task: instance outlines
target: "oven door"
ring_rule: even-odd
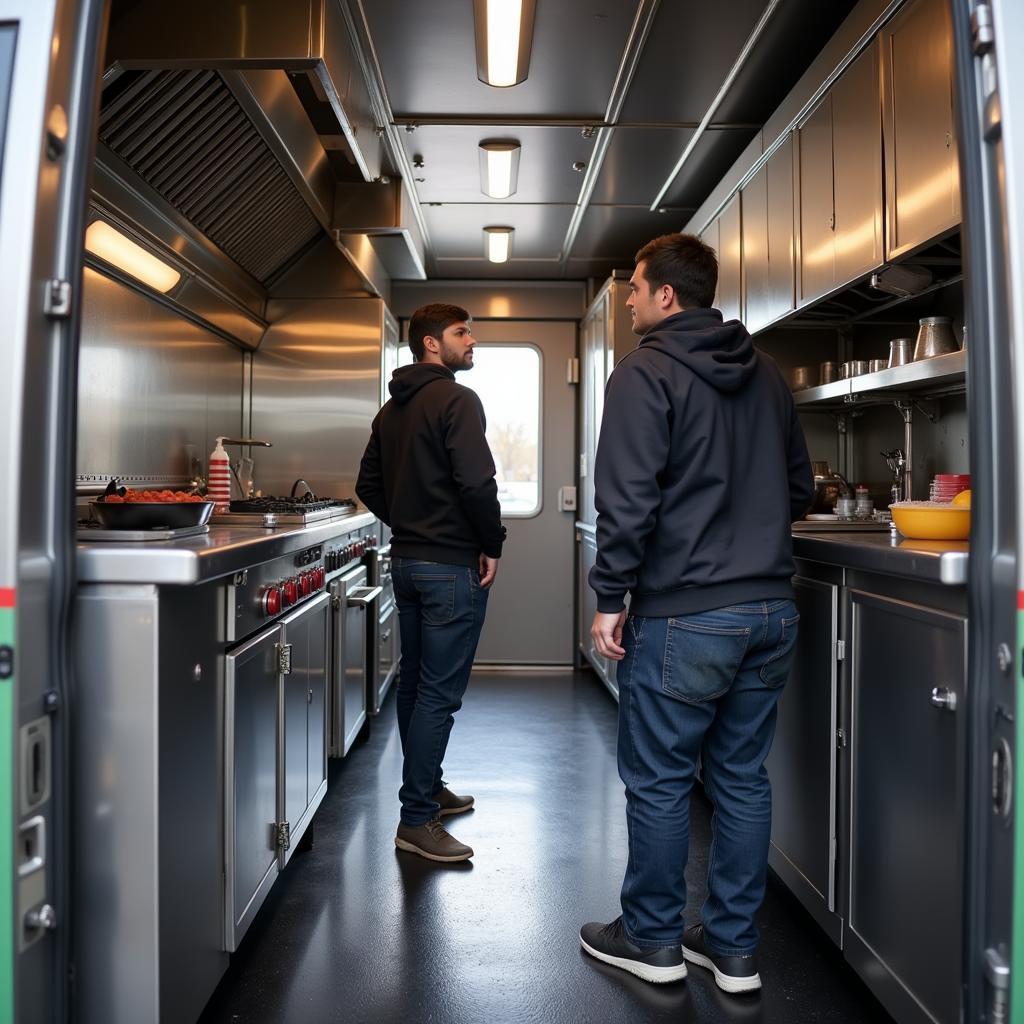
[[[332,614],[331,637],[331,755],[337,757],[346,756],[366,720],[367,708],[366,670],[367,660],[366,642],[368,609],[376,601],[380,587],[367,587],[367,567],[361,566],[331,582]]]

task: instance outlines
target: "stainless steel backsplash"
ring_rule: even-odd
[[[189,450],[201,461],[203,474],[217,435],[235,436],[242,428],[244,357],[241,350],[121,283],[88,268],[85,272],[78,396],[77,476],[144,478],[184,482],[190,475]]]

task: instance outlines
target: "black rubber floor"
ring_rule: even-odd
[[[548,675],[476,674],[455,725],[446,763],[446,779],[455,791],[476,796],[476,810],[445,820],[452,833],[475,848],[474,861],[444,867],[394,849],[401,760],[392,695],[363,743],[339,766],[316,820],[314,849],[296,856],[277,884],[202,1017],[202,1022],[325,1024],[329,1022],[430,1022],[434,1024],[569,1024],[573,1022],[759,1022],[763,1024],[881,1024],[890,1020],[829,941],[780,884],[771,883],[760,918],[762,994],[740,997],[721,994],[705,971],[692,967],[687,981],[658,987],[590,959],[579,949],[578,928],[586,920],[610,920],[619,914],[618,894],[626,858],[624,798],[615,765],[616,705],[590,674],[566,672]],[[702,796],[694,796],[688,920],[694,920],[704,896],[709,810]]]

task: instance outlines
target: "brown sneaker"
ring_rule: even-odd
[[[421,826],[409,826],[400,822],[394,844],[401,850],[415,853],[429,860],[443,862],[456,862],[466,860],[472,857],[474,852],[471,847],[460,842],[450,835],[441,824],[439,819],[434,819]]]
[[[470,810],[474,805],[474,796],[460,796],[453,793],[445,786],[440,791],[434,794],[433,799],[440,805],[439,816],[442,817],[460,813]]]

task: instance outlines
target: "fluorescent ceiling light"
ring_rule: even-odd
[[[536,0],[474,0],[478,78],[487,84],[497,87],[508,87],[516,85],[525,80],[528,74],[533,33]]]
[[[521,149],[519,142],[511,141],[488,141],[480,143],[480,166],[483,192],[492,198],[501,199],[507,198],[516,192]]]
[[[487,227],[483,229],[485,233],[487,259],[493,263],[504,263],[509,259],[512,236],[514,229],[510,227]]]
[[[86,228],[85,249],[102,260],[153,289],[162,293],[169,292],[180,280],[182,274],[103,220],[95,220]]]

